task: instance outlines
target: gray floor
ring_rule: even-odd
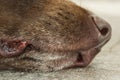
[[[86,7],[86,8],[91,10],[97,14],[102,17],[106,20],[111,24],[113,30],[112,37],[111,41],[107,44],[99,54],[89,66],[83,69],[75,69],[63,70],[58,72],[46,73],[29,73],[19,72],[1,71],[0,74],[0,80],[120,80],[120,46],[120,1],[114,0],[100,0],[97,2],[94,0],[92,3],[92,0],[87,0],[89,1],[83,0],[74,0],[72,1],[76,2],[82,6]],[[113,1],[115,2],[112,2]]]

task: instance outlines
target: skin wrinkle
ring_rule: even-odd
[[[89,11],[82,8],[73,3],[68,0],[10,0],[0,0],[0,40],[4,40],[6,41],[2,43],[9,43],[6,47],[11,48],[10,45],[14,49],[20,51],[20,54],[16,53],[9,57],[9,55],[4,56],[1,54],[5,54],[5,50],[2,50],[4,49],[0,47],[0,69],[9,69],[25,71],[36,71],[36,70],[44,72],[49,71],[54,71],[66,68],[78,66],[78,67],[87,66],[92,60],[99,51],[101,47],[98,45],[102,46],[110,39],[109,37],[101,43],[100,42],[101,35],[99,31],[98,32],[99,24],[97,29],[95,25],[96,21],[93,22],[93,20],[91,16],[95,14],[89,12]],[[19,41],[24,42],[28,44],[23,47],[22,46],[22,51],[12,43],[17,40],[21,40]],[[9,44],[10,40],[12,42],[11,44]],[[82,63],[82,66],[81,64],[77,63]]]

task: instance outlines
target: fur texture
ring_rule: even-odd
[[[73,3],[68,0],[0,0],[0,69],[9,69],[22,70],[24,71],[29,70],[36,71],[34,70],[45,71],[50,71],[59,70],[65,68],[79,66],[79,67],[86,66],[89,64],[94,57],[100,50],[103,45],[98,46],[101,42],[106,43],[110,38],[110,33],[108,37],[101,41],[101,33],[96,26],[97,26],[92,18],[92,13],[80,7]],[[111,32],[109,27],[105,33]],[[89,56],[84,59],[83,55],[87,55]],[[13,48],[19,53],[15,52],[14,52]],[[11,49],[11,53],[9,52],[9,48]],[[20,45],[21,46],[23,47],[19,49]],[[24,47],[23,45],[24,42]]]

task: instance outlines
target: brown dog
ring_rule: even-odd
[[[76,5],[68,0],[0,0],[0,69],[8,69],[25,70],[23,71],[29,70],[50,71],[59,70],[64,68],[75,67],[84,67],[88,65],[99,51],[100,51],[101,47],[110,39],[111,35],[111,29],[109,24],[92,13]]]

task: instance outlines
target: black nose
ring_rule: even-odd
[[[99,33],[99,38],[100,42],[104,42],[108,41],[111,37],[111,26],[104,20],[94,15],[93,17],[92,15],[92,19]]]

